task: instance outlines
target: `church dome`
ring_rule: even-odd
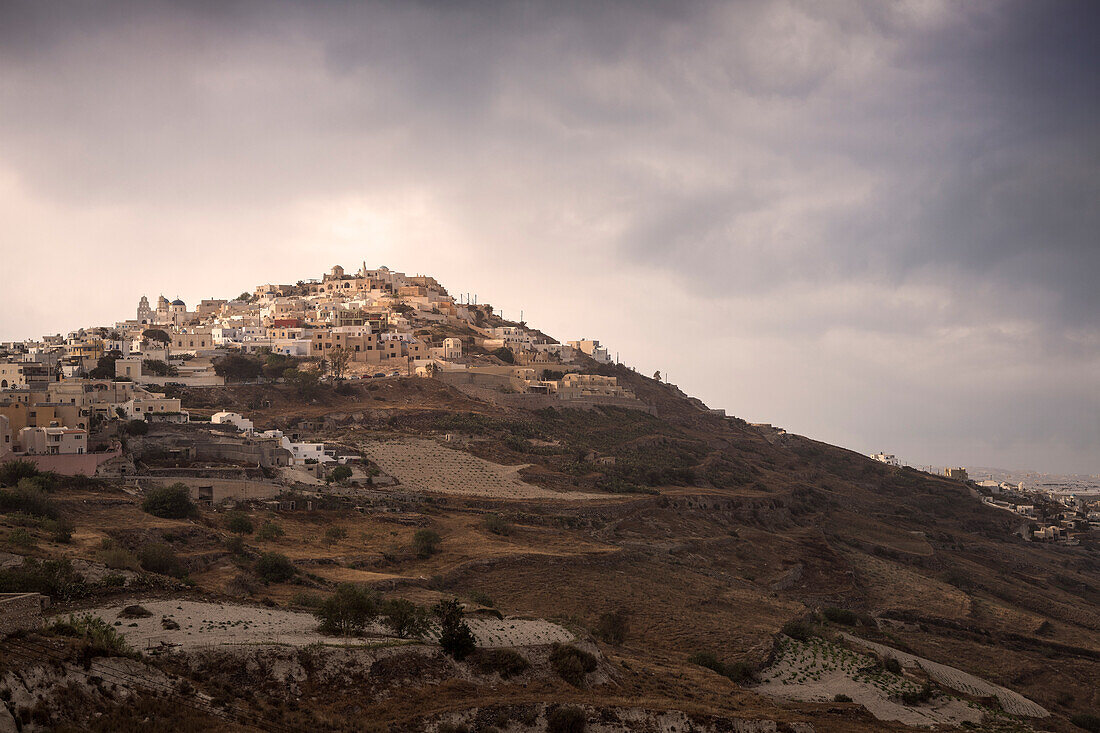
[[[176,306],[185,306],[185,302],[179,299],[176,299],[171,302],[171,305]]]

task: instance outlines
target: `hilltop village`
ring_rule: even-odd
[[[0,343],[0,461],[15,457],[31,460],[42,470],[93,475],[101,465],[121,456],[118,444],[95,436],[104,421],[186,424],[197,418],[181,407],[178,390],[254,381],[260,378],[297,384],[306,392],[318,381],[413,376],[434,377],[467,392],[518,407],[606,405],[648,409],[612,377],[594,373],[592,368],[611,363],[608,351],[597,340],[583,339],[562,344],[521,323],[503,321],[491,305],[457,301],[433,277],[365,267],[350,275],[337,265],[322,277],[286,285],[264,284],[231,300],[207,298],[190,309],[184,301],[160,296],[154,305],[143,295],[132,319],[29,341]],[[299,444],[277,430],[251,436],[272,441],[274,448],[257,450],[263,461],[291,465],[336,460],[335,455],[317,444]],[[204,417],[208,425],[245,426],[247,418],[229,412]]]
[[[470,297],[452,297],[434,278],[363,267],[352,275],[335,266],[320,279],[259,287],[230,300],[139,300],[133,318],[30,341],[0,345],[0,732],[8,731],[157,729],[556,733],[566,731],[788,731],[792,733],[891,731],[912,727],[1062,730],[1100,703],[1094,681],[1100,667],[1094,505],[1033,502],[1013,487],[972,482],[961,467],[937,476],[713,410],[656,374],[652,379],[618,363],[596,339],[561,342]]]

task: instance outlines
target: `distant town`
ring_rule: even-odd
[[[1042,474],[1035,472],[1014,472],[1001,469],[981,468],[968,469],[963,467],[951,467],[943,469],[944,476],[969,483],[973,493],[989,506],[1021,516],[1021,523],[1016,533],[1028,540],[1054,542],[1071,545],[1079,544],[1078,534],[1100,529],[1100,481],[1095,476]],[[899,468],[901,463],[895,455],[880,452],[871,455],[871,459]],[[930,466],[923,469],[930,473],[936,472]]]
[[[19,457],[56,473],[94,475],[122,472],[124,457],[111,432],[95,430],[105,422],[193,423],[176,390],[273,379],[298,384],[304,391],[320,380],[434,377],[471,393],[492,392],[495,400],[530,409],[548,406],[605,404],[643,410],[649,409],[613,377],[590,372],[612,362],[607,349],[593,338],[560,343],[520,322],[504,321],[491,306],[468,296],[453,298],[432,276],[404,274],[384,267],[369,270],[365,264],[354,274],[337,265],[322,277],[289,284],[264,284],[233,299],[208,299],[191,306],[179,299],[141,297],[132,318],[32,340],[0,343],[0,461]],[[277,466],[337,461],[340,457],[320,444],[299,442],[277,430],[256,433],[245,415],[223,412],[194,419],[219,427],[239,430],[251,443],[271,443],[258,453]]]

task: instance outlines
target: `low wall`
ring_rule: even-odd
[[[182,483],[187,486],[193,500],[208,500],[215,504],[230,499],[237,500],[268,499],[289,491],[288,487],[278,484],[236,479],[224,479],[177,477],[158,479],[150,479],[142,476],[135,481],[143,489],[156,485],[163,485],[167,483]]]
[[[37,629],[42,625],[42,612],[48,604],[48,597],[37,593],[5,593],[0,595],[0,639],[19,630]]]
[[[576,399],[562,399],[553,394],[522,393],[524,394],[502,394],[497,398],[501,404],[531,410],[543,409],[548,407],[558,409],[591,409],[598,406],[609,406],[642,411],[653,415],[657,414],[655,407],[635,399],[612,397],[588,397]]]
[[[41,471],[51,471],[64,475],[80,475],[93,476],[100,465],[121,455],[121,451],[115,451],[100,453],[70,454],[42,455],[29,454],[23,455],[15,455],[14,458],[30,461]]]

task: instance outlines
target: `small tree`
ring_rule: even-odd
[[[157,342],[165,344],[170,343],[170,337],[163,329],[147,329],[142,334],[142,339],[146,341]]]
[[[266,582],[271,583],[284,582],[293,578],[297,571],[294,565],[286,556],[279,553],[269,552],[261,556],[256,562],[255,569],[258,576]]]
[[[173,548],[165,543],[150,543],[141,548],[139,555],[139,559],[142,569],[150,572],[178,577],[182,577],[184,570]]]
[[[330,475],[332,480],[338,483],[344,482],[351,478],[353,472],[351,468],[346,465],[337,465],[332,471]]]
[[[274,540],[284,535],[285,533],[281,526],[274,521],[268,520],[262,524],[258,532],[257,538],[261,540]]]
[[[348,534],[347,530],[340,527],[329,527],[325,533],[325,540],[330,544],[334,543],[347,538]]]
[[[463,618],[462,610],[458,599],[440,600],[433,608],[433,612],[439,620],[441,628],[440,641],[443,651],[459,661],[463,659],[476,649],[476,641],[469,626]]]
[[[334,377],[338,379],[343,378],[352,355],[351,351],[343,347],[338,347],[328,351],[328,358],[329,366]]]
[[[364,627],[378,616],[378,602],[375,596],[365,589],[350,583],[337,585],[336,591],[324,601],[314,613],[320,623],[320,629],[326,633],[339,634],[344,636],[361,633]]]
[[[625,639],[629,629],[628,614],[625,609],[619,609],[612,612],[602,614],[599,619],[594,631],[597,636],[608,643],[617,646],[622,644]]]
[[[416,532],[413,537],[413,548],[416,553],[418,558],[425,559],[438,552],[442,539],[438,533],[433,530],[427,529],[421,529]]]
[[[238,511],[230,512],[226,519],[226,528],[232,532],[239,534],[251,534],[254,529],[252,521],[245,513]]]
[[[491,354],[507,364],[515,364],[515,357],[513,352],[507,347],[501,347],[491,352]]]
[[[400,638],[420,637],[428,628],[428,614],[426,609],[406,599],[389,599],[382,604],[381,611],[383,623],[395,633]]]
[[[180,519],[185,518],[194,513],[195,507],[190,498],[190,493],[186,485],[179,483],[175,483],[167,487],[157,487],[149,490],[142,505],[144,511],[157,517]]]

